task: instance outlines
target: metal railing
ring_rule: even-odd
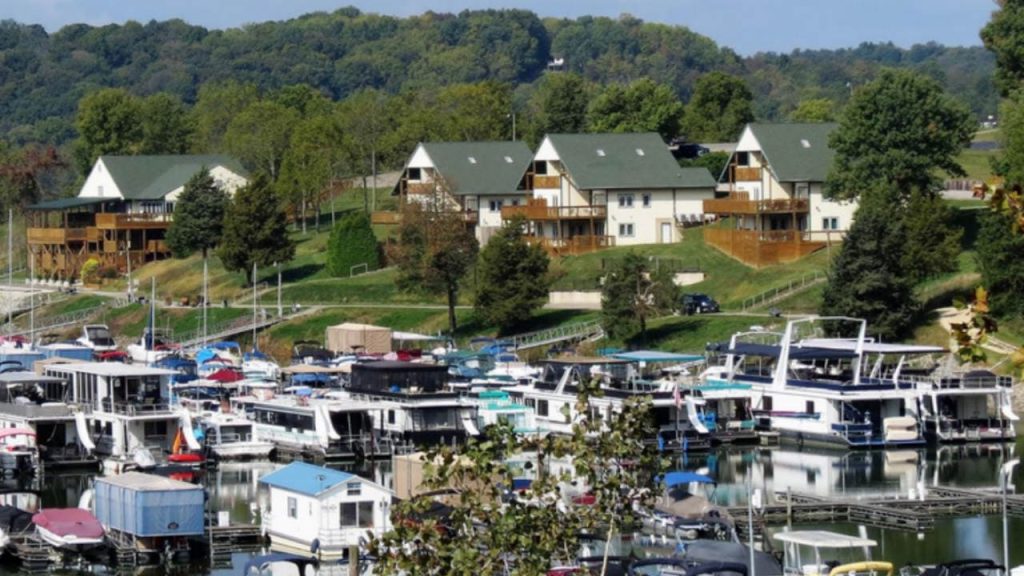
[[[827,277],[826,273],[819,271],[814,271],[788,283],[788,284],[773,288],[743,300],[741,304],[741,311],[746,311],[753,308],[767,305],[804,290],[812,286],[824,281]]]
[[[91,317],[107,306],[106,304],[100,304],[95,306],[46,318],[36,319],[35,324],[35,333],[43,333],[58,328],[79,324]],[[24,329],[15,330],[13,325],[5,324],[1,332],[6,336],[25,335],[30,334],[30,330]]]
[[[593,321],[564,325],[548,329],[515,335],[501,339],[511,342],[513,348],[518,350],[548,345],[560,342],[567,341],[598,340],[604,336],[604,331],[599,321]]]

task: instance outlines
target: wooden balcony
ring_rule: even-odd
[[[527,237],[527,241],[532,244],[537,244],[541,246],[552,256],[563,256],[584,254],[615,246],[615,240],[614,236],[599,236],[581,235],[567,238]]]
[[[607,217],[607,206],[597,206],[593,205],[564,207],[548,207],[545,199],[528,199],[526,206],[506,206],[501,209],[502,220],[508,220],[520,215],[530,221],[588,220],[601,220]]]
[[[160,213],[151,214],[145,213],[98,213],[96,216],[96,227],[100,229],[164,229],[169,227],[172,219],[172,214]]]
[[[762,169],[758,167],[736,166],[730,166],[730,170],[732,170],[732,182],[737,182],[762,181]]]
[[[805,213],[809,211],[809,203],[807,199],[784,199],[750,200],[748,192],[739,192],[730,194],[727,198],[703,200],[704,213],[721,214],[759,214],[782,213]]]
[[[401,223],[403,214],[399,211],[376,211],[371,214],[371,224],[376,225],[397,225]],[[478,211],[463,211],[455,212],[453,211],[449,213],[456,213],[467,224],[475,225],[479,220]]]
[[[825,247],[827,242],[811,241],[809,233],[803,231],[783,230],[768,231],[742,230],[727,228],[708,227],[704,229],[704,238],[706,243],[751,266],[760,267],[795,261]]]
[[[533,190],[538,189],[561,189],[561,177],[557,175],[552,176],[550,175],[531,175],[531,185],[528,187]]]
[[[81,242],[86,240],[88,233],[86,228],[28,228],[27,233],[27,239],[30,244],[65,244],[71,242]]]

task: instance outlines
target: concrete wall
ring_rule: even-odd
[[[558,309],[576,309],[597,310],[601,310],[601,293],[598,289],[591,291],[553,291],[549,292],[549,301],[546,307]]]

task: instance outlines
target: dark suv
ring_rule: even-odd
[[[681,312],[686,315],[709,313],[720,312],[720,305],[712,298],[706,294],[694,293],[692,294],[684,294],[681,301]]]

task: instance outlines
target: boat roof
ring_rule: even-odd
[[[110,362],[84,362],[52,365],[53,369],[62,371],[92,374],[100,376],[149,376],[176,375],[176,371],[153,367]]]
[[[864,342],[862,350],[867,353],[911,355],[916,354],[933,354],[947,352],[946,348],[939,346],[868,342]],[[798,345],[802,347],[807,346],[822,349],[856,351],[858,342],[852,339],[837,339],[819,338],[803,340]]]
[[[345,472],[302,462],[293,462],[259,479],[259,483],[310,496],[316,496],[325,492],[344,482],[353,481],[365,482],[366,480],[358,476]]]
[[[54,376],[46,376],[38,374],[34,372],[24,371],[15,371],[13,372],[0,373],[0,383],[5,385],[25,383],[63,383],[66,381],[63,378]]]
[[[671,487],[683,484],[688,484],[693,482],[707,484],[714,484],[715,482],[711,477],[693,472],[679,471],[672,471],[665,474],[664,480],[667,487]]]
[[[347,373],[351,372],[350,367],[334,366],[322,366],[307,364],[298,364],[284,367],[280,370],[284,374],[330,374]]]
[[[27,428],[5,428],[0,430],[0,438],[4,438],[10,436],[18,436],[23,435],[35,437],[36,433],[35,431]]]
[[[202,490],[201,486],[188,483],[161,476],[137,472],[127,472],[119,475],[99,477],[96,481],[134,490],[149,491],[175,491]]]
[[[773,538],[782,542],[821,548],[855,548],[878,545],[875,540],[840,533],[821,530],[808,530],[806,531],[795,531],[776,533]]]
[[[640,362],[649,362],[653,363],[662,362],[694,362],[704,360],[703,356],[658,351],[644,350],[624,352],[618,352],[608,355],[616,359]]]
[[[411,332],[401,331],[394,331],[392,334],[392,339],[400,341],[445,341],[447,338],[440,336],[434,336]]]
[[[618,364],[624,364],[628,362],[627,360],[618,359],[609,357],[595,357],[574,356],[570,357],[565,357],[545,359],[539,362],[543,364],[581,365],[595,365]]]
[[[821,360],[854,358],[858,355],[855,351],[843,349],[833,349],[818,347],[791,345],[789,352],[789,360]],[[721,347],[729,354],[778,358],[782,350],[782,345],[773,345],[737,342],[732,348],[727,343]]]

